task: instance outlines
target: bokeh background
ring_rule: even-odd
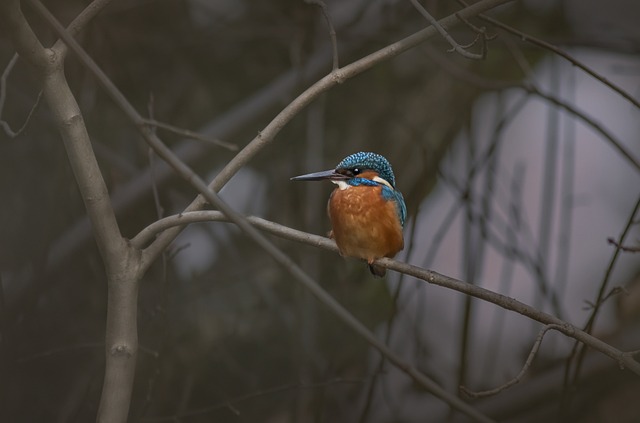
[[[375,151],[389,158],[409,209],[405,248],[398,258],[509,295],[583,327],[609,269],[607,293],[612,292],[599,314],[593,333],[623,350],[639,349],[638,253],[623,253],[616,259],[607,238],[618,238],[631,218],[633,223],[624,245],[640,246],[639,215],[631,216],[640,194],[640,171],[605,138],[599,127],[638,158],[640,154],[640,109],[610,88],[558,56],[479,19],[472,20],[489,34],[486,59],[474,62],[449,51],[449,45],[437,37],[330,90],[292,120],[267,147],[222,190],[223,197],[239,211],[319,235],[330,228],[325,209],[331,184],[289,182],[290,176],[330,168],[353,151]],[[257,247],[227,223],[205,223],[188,227],[144,278],[139,301],[140,351],[130,421],[401,422],[464,420],[382,360]],[[14,139],[0,131],[0,330],[0,420],[77,422],[94,420],[103,380],[106,277],[60,138],[45,106],[39,106],[24,131]],[[302,1],[143,0],[111,3],[78,38],[82,45],[142,114],[243,147],[300,92],[331,69],[330,37],[319,9]],[[311,247],[272,239],[399,355],[455,393],[461,384],[475,390],[494,388],[518,374],[542,326],[491,305],[390,272],[385,280],[373,279],[362,263]],[[129,238],[159,217],[180,212],[197,194],[150,154],[140,135],[71,54],[65,70],[83,113],[123,231]],[[514,388],[472,403],[500,421],[639,421],[640,413],[633,400],[640,395],[639,379],[598,354],[588,354],[580,378],[568,384],[564,374],[573,342],[551,332],[524,380]],[[557,45],[636,99],[640,88],[640,5],[632,0],[600,1],[518,1],[490,13],[510,26]],[[337,38],[341,66],[428,26],[407,0],[348,1],[326,1]],[[15,129],[21,126],[39,94],[36,73],[20,59],[7,77],[1,118]],[[162,138],[204,178],[211,180],[235,154],[217,146],[160,130]],[[80,1],[46,1],[59,20],[68,24],[87,4]],[[24,6],[25,13],[46,46],[56,40],[50,29]],[[443,17],[463,6],[436,0],[422,3],[435,17]],[[15,51],[0,27],[0,67],[5,68]],[[461,25],[451,33],[462,44],[472,43],[477,35]],[[469,48],[480,52],[480,41]]]

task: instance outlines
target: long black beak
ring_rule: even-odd
[[[331,180],[345,180],[350,178],[343,174],[339,173],[332,169],[333,170],[329,170],[318,172],[297,176],[290,178],[291,180],[298,181],[308,181]]]

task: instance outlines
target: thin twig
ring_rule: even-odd
[[[437,60],[440,65],[447,67],[447,71],[452,75],[467,83],[491,90],[502,90],[510,88],[517,88],[546,100],[555,105],[567,111],[589,126],[603,137],[607,141],[633,166],[640,171],[640,162],[627,148],[627,147],[599,122],[592,116],[554,95],[549,93],[544,92],[532,83],[512,83],[504,81],[497,81],[481,77],[459,66],[454,66],[447,61],[445,57],[440,57],[432,51],[427,50],[427,54],[431,57]],[[527,75],[529,72],[528,64],[520,62],[517,56],[514,56]],[[484,165],[485,161],[480,161],[480,165]]]
[[[151,127],[163,129],[184,137],[187,138],[205,142],[225,148],[231,151],[237,151],[238,147],[233,144],[213,138],[208,137],[193,131],[187,129],[183,129],[176,126],[161,122],[151,118],[142,118],[142,122]]]
[[[155,175],[155,153],[152,147],[148,147],[149,170],[150,169],[152,183],[151,184],[153,197],[156,213],[158,219],[162,218],[164,214],[164,209],[161,204],[157,185]],[[149,99],[147,108],[148,108],[149,119],[153,121],[154,113],[154,97],[152,92]],[[155,134],[155,126],[152,129],[154,136]]]
[[[540,347],[545,334],[550,330],[560,330],[561,326],[553,324],[548,324],[539,333],[535,341],[526,361],[518,375],[517,375],[512,379],[505,383],[493,389],[482,391],[473,391],[464,386],[460,386],[460,390],[467,395],[473,398],[480,398],[495,395],[505,390],[518,383],[522,380],[529,369]]]
[[[634,247],[622,245],[613,238],[609,237],[607,240],[609,244],[614,245],[614,246],[622,251],[627,252],[637,253],[640,252],[640,246],[632,246]]]
[[[640,102],[627,92],[577,59],[558,47],[552,44],[523,32],[516,29],[496,19],[480,13],[478,17],[516,36],[521,40],[550,51],[563,58],[575,66],[602,83],[607,86],[620,95],[636,107],[640,109]],[[467,5],[465,1],[461,1],[462,4]]]
[[[332,65],[332,71],[339,69],[339,59],[337,45],[337,38],[335,30],[328,13],[328,8],[325,3],[321,0],[305,0],[306,4],[314,5],[320,8],[326,23],[328,29],[332,47],[332,56],[333,60]]]
[[[600,309],[604,302],[613,271],[622,250],[617,247],[612,256],[602,281],[593,306],[593,310],[583,330],[587,333],[592,333]],[[577,348],[577,359],[571,382],[575,384],[579,378],[583,362],[586,355],[586,347],[574,345],[569,361],[575,358],[576,346]],[[639,196],[620,236],[616,244],[623,245],[626,237],[630,231],[636,216],[640,209],[640,196]]]
[[[143,418],[141,421],[146,422],[176,422],[189,417],[196,417],[211,413],[218,410],[227,408],[231,409],[234,414],[240,414],[233,406],[233,404],[257,398],[293,390],[308,389],[315,389],[340,384],[356,384],[361,383],[366,379],[356,379],[337,378],[327,381],[308,384],[298,383],[291,383],[266,389],[262,389],[257,391],[231,398],[222,402],[201,408],[192,410],[169,416],[164,416]]]
[[[15,138],[23,132],[40,103],[43,91],[41,89],[34,104],[31,108],[22,126],[17,131],[13,131],[8,122],[2,119],[2,117],[6,100],[7,86],[7,80],[19,57],[19,55],[15,53],[7,65],[0,78],[0,124],[8,137]]]
[[[462,46],[454,40],[451,36],[425,8],[416,0],[410,0],[414,6],[423,16],[452,47],[451,51],[455,51],[466,58],[474,60],[481,60],[485,58],[484,50],[482,54],[478,54],[469,52]],[[476,42],[472,42],[469,46],[472,46]]]

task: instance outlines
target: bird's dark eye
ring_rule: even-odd
[[[349,177],[353,177],[361,173],[361,170],[358,168],[353,168],[349,169],[345,168],[340,168],[342,169],[337,169],[336,172],[346,176]]]

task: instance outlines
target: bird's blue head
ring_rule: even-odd
[[[370,152],[359,152],[348,156],[341,161],[335,168],[335,169],[298,176],[290,179],[295,180],[322,180],[327,179],[335,182],[362,179],[357,176],[368,171],[376,172],[378,177],[382,179],[395,190],[395,177],[390,164],[386,158],[381,155]]]
[[[356,176],[364,171],[369,170],[375,171],[379,176],[381,178],[388,182],[395,189],[395,177],[391,165],[385,157],[379,154],[371,152],[359,152],[348,156],[341,161],[336,167],[336,171],[339,173],[346,173],[352,177]]]
[[[391,166],[387,159],[381,155],[370,152],[359,152],[348,156],[341,161],[334,169],[293,177],[292,180],[312,181],[329,180],[340,186],[340,190],[355,186],[366,186],[381,187],[381,193],[384,199],[395,202],[400,223],[404,225],[407,213],[406,206],[402,194],[396,190],[395,177]],[[369,172],[376,174],[372,176]]]

